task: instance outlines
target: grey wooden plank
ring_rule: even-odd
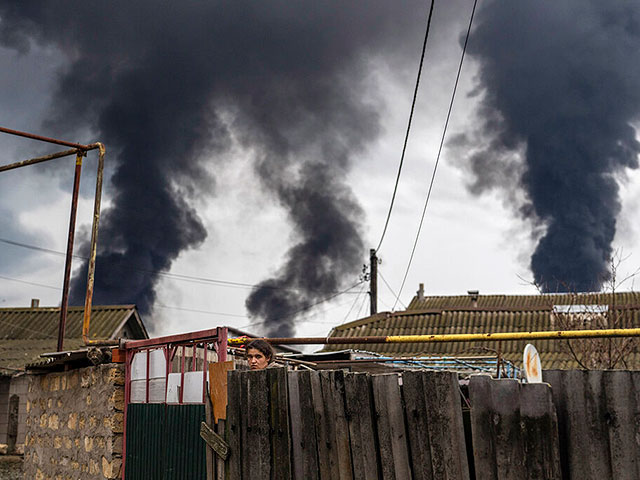
[[[321,382],[320,372],[311,372],[310,379],[312,393],[314,417],[316,436],[317,455],[320,478],[322,480],[333,480],[332,464],[329,460],[331,452],[329,434],[327,425],[329,421],[326,414]],[[334,465],[338,462],[334,461]]]
[[[600,421],[605,421],[608,426],[609,441],[612,475],[617,480],[630,480],[640,478],[640,473],[637,461],[637,454],[638,446],[636,440],[636,409],[635,394],[632,390],[633,386],[630,371],[604,371],[603,379],[607,408],[607,416]]]
[[[521,393],[520,412],[524,445],[525,470],[529,479],[552,480],[560,480],[562,476],[559,448],[557,419],[550,385],[544,383],[540,384],[521,384]]]
[[[369,375],[365,373],[346,373],[345,378],[345,411],[348,421],[352,463],[354,479],[359,480],[366,480],[378,478],[379,463],[374,426],[375,421]]]
[[[425,380],[426,372],[412,371],[403,372],[402,391],[406,406],[407,432],[411,453],[410,458],[414,480],[433,480],[432,462],[429,429],[429,424],[434,424],[434,412],[428,411],[426,403],[427,393],[425,389]],[[428,395],[435,395],[435,391],[430,391]]]
[[[213,480],[213,473],[215,469],[215,463],[216,459],[211,449],[207,448],[205,453],[206,463],[206,474],[207,480]],[[206,421],[209,425],[213,425],[213,417],[211,405],[208,394],[205,399],[205,417]]]
[[[491,377],[484,375],[471,375],[469,389],[471,408],[472,441],[474,456],[475,473],[478,480],[498,480],[496,453],[494,426],[495,415],[493,411],[493,405],[491,391]]]
[[[351,460],[349,429],[345,411],[345,396],[344,373],[341,369],[329,372],[331,399],[334,406],[334,411],[333,420],[335,436],[335,446],[337,454],[337,458],[339,474],[338,480],[353,480],[353,470]]]
[[[608,414],[606,406],[605,390],[602,385],[603,371],[588,371],[587,378],[587,387],[585,391],[585,400],[586,408],[585,412],[588,426],[588,437],[584,442],[588,447],[583,453],[588,455],[591,466],[591,472],[592,478],[614,478],[612,474],[607,420],[608,422]]]
[[[289,413],[291,425],[291,442],[293,470],[293,478],[297,480],[304,480],[304,455],[302,437],[302,421],[303,413],[301,409],[299,382],[301,372],[293,371],[288,373],[289,407]]]
[[[271,478],[274,480],[291,480],[290,436],[289,421],[289,410],[287,376],[287,368],[272,368],[267,370],[269,387],[270,403],[271,451]]]
[[[213,452],[219,457],[223,459],[228,458],[228,446],[223,437],[219,436],[216,431],[205,422],[201,422],[200,434],[201,438],[205,441],[209,448],[208,451]],[[212,480],[214,468],[213,462],[207,462],[207,474],[208,480]]]
[[[225,435],[229,448],[229,457],[225,463],[225,476],[227,480],[242,480],[242,465],[243,461],[242,452],[242,419],[244,416],[241,409],[243,404],[241,398],[242,380],[240,371],[228,371],[228,393],[227,416],[225,427]]]
[[[634,422],[633,424],[636,429],[638,437],[640,437],[640,371],[630,371],[631,393],[632,397],[630,401],[634,404]],[[637,441],[634,445],[635,458],[637,469],[640,469],[640,445]]]
[[[293,478],[297,480],[317,480],[319,475],[318,469],[316,435],[313,411],[314,411],[311,387],[311,373],[307,371],[290,371],[288,375],[290,420],[292,439]]]
[[[270,415],[268,376],[268,370],[242,372],[247,386],[247,397],[245,414],[247,418],[247,435],[243,440],[244,453],[247,459],[245,463],[247,470],[243,470],[243,475],[252,480],[270,480],[271,476]]]
[[[558,370],[549,370],[543,372],[543,381],[547,383],[551,386],[552,394],[552,399],[556,412],[558,429],[560,461],[563,478],[570,479],[569,446],[570,440],[567,404],[567,393],[564,387],[566,371]]]
[[[320,371],[320,382],[324,404],[325,414],[324,422],[325,426],[327,450],[327,457],[325,457],[331,471],[331,480],[339,479],[341,474],[338,453],[338,447],[336,431],[336,424],[334,420],[337,414],[336,409],[337,405],[334,399],[332,384],[332,371]]]
[[[401,395],[397,374],[389,375],[376,375],[372,377],[372,381],[375,409],[378,420],[378,435],[383,479],[411,480],[411,472],[404,415]]]
[[[312,375],[308,370],[307,372],[301,372],[299,379],[300,403],[303,414],[302,421],[302,449],[304,453],[304,480],[308,479],[313,480],[319,478],[319,460],[317,454],[317,439],[315,427],[313,397],[311,381]]]
[[[462,413],[461,396],[458,381],[457,374],[453,372],[424,372],[422,376],[425,394],[425,409],[428,420],[429,444],[431,452],[433,479],[460,480],[469,480],[469,471]]]
[[[518,381],[513,379],[492,380],[491,384],[493,409],[498,417],[494,417],[494,427],[496,446],[496,462],[499,479],[516,480],[526,478],[526,474],[524,466],[524,444],[521,432],[520,413],[520,385]]]
[[[215,463],[215,473],[214,478],[217,480],[225,480],[226,476],[225,471],[225,462],[219,459],[217,459]],[[224,438],[226,430],[226,420],[219,419],[217,424],[214,427],[215,431]]]

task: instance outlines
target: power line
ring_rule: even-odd
[[[249,318],[245,315],[233,314],[227,313],[208,311],[203,310],[189,309],[180,307],[168,306],[164,305],[154,304],[154,307],[159,307],[169,309],[213,315],[217,315],[224,316],[242,318]],[[0,279],[31,285],[52,289],[60,291],[62,288],[49,285],[41,284],[33,282],[26,281],[10,277],[2,276],[0,274]]]
[[[443,146],[454,102],[464,60],[477,3],[477,0],[474,0],[473,6],[468,26],[454,86],[444,127],[434,167],[426,197],[418,229],[408,264],[397,296],[393,308],[395,309],[405,284],[409,272],[421,231],[425,216],[426,211],[432,190]]]
[[[367,285],[363,285],[358,294],[355,298],[350,308],[344,318],[342,323],[345,323],[351,312],[354,308],[358,300],[365,289]]]
[[[398,298],[398,296],[387,281],[386,280],[382,274],[381,270],[379,269],[378,268],[378,273],[386,286],[389,290],[393,296],[394,298]],[[400,302],[401,306],[406,309],[407,308],[401,300]]]
[[[35,286],[52,289],[59,290],[63,290],[59,287],[54,286],[37,283],[23,280],[9,277],[3,276],[0,275],[0,279],[2,279],[19,283]]]
[[[153,308],[158,307],[166,309],[176,310],[195,313],[199,313],[211,315],[217,315],[231,317],[241,318],[248,319],[246,315],[218,312],[203,310],[185,308],[181,307],[169,306],[155,303]]]
[[[338,296],[346,293],[356,287],[364,283],[364,281],[360,281],[346,289],[339,292],[333,294],[320,300],[295,311],[288,313],[284,316],[279,318],[250,323],[244,326],[239,327],[237,328],[242,329],[267,323],[277,322],[296,316],[297,314],[310,309],[314,307],[330,300]]]
[[[118,265],[118,267],[128,270],[137,271],[156,274],[168,278],[196,283],[208,284],[236,288],[279,290],[299,292],[299,289],[256,284],[251,284],[239,282],[200,277],[174,273],[160,270],[145,269],[133,267],[129,267],[125,265]],[[66,253],[42,247],[19,242],[4,238],[0,238],[0,242],[14,246],[52,254],[65,257]],[[74,254],[73,257],[84,260],[89,258]],[[350,293],[357,293],[355,292],[347,292]]]
[[[404,160],[407,145],[417,98],[420,80],[424,59],[430,28],[434,5],[434,0],[432,0],[428,17],[419,66],[409,118],[402,151],[400,162],[391,201],[381,237],[378,245],[376,249],[376,253],[380,249],[386,233],[395,201],[397,191]]]

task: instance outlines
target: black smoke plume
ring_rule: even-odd
[[[358,227],[362,214],[345,180],[353,155],[367,146],[379,132],[379,102],[367,79],[371,64],[405,54],[417,55],[426,7],[420,2],[395,3],[386,1],[321,2],[311,1],[158,2],[149,0],[96,2],[53,0],[41,3],[0,1],[0,40],[6,45],[26,52],[33,41],[60,48],[70,60],[60,73],[51,116],[47,120],[65,137],[88,124],[109,149],[109,162],[117,164],[109,187],[113,205],[102,215],[94,303],[136,303],[144,314],[153,307],[158,270],[168,269],[181,251],[200,245],[207,233],[189,199],[212,191],[215,186],[203,167],[204,159],[221,162],[232,137],[255,154],[257,169],[265,185],[288,212],[298,238],[278,276],[264,283],[266,288],[257,289],[246,302],[251,313],[267,320],[267,333],[292,334],[294,313],[354,279],[365,252]],[[72,302],[82,303],[85,284],[84,274],[73,281]]]
[[[545,231],[530,260],[535,280],[546,291],[598,291],[609,275],[608,262],[611,256],[617,216],[621,208],[617,178],[628,168],[637,168],[640,148],[633,125],[640,112],[640,5],[634,2],[609,2],[574,0],[558,2],[487,2],[479,12],[469,45],[469,52],[479,64],[478,89],[483,94],[480,115],[483,120],[475,137],[485,144],[470,155],[471,168],[475,175],[472,191],[477,193],[494,188],[509,190],[522,187],[526,193],[527,203],[520,210],[524,216],[544,225]],[[523,164],[514,163],[514,152],[521,152]]]

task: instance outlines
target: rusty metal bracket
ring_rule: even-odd
[[[72,155],[76,155],[75,169],[66,256],[58,336],[57,351],[62,351],[68,308],[68,297],[75,231],[76,216],[79,193],[79,184],[82,165],[82,157],[85,157],[90,150],[98,150],[98,162],[91,237],[87,284],[83,321],[82,336],[85,345],[112,345],[118,342],[110,341],[95,341],[89,339],[89,330],[95,274],[95,265],[103,178],[105,149],[104,144],[97,142],[86,145],[42,136],[26,132],[0,127],[0,133],[4,133],[63,146],[71,147],[71,149],[6,165],[0,167],[0,172],[7,171]]]

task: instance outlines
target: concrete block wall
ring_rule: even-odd
[[[120,477],[122,458],[124,395],[124,365],[107,364],[68,371],[30,376],[26,407],[27,415],[26,421],[27,431],[25,444],[24,467],[25,479],[51,480],[115,479]]]

